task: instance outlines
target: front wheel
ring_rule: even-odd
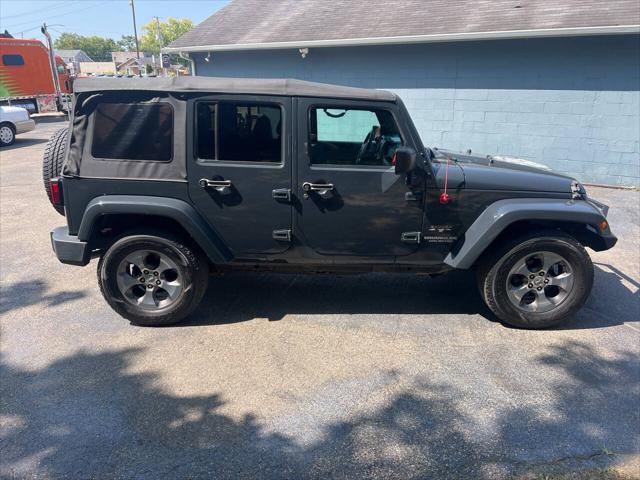
[[[591,291],[594,275],[592,262],[584,247],[572,237],[556,230],[533,233],[513,240],[496,248],[483,262],[478,271],[478,285],[486,304],[499,319],[512,326],[533,329],[554,326],[573,316],[585,303]]]
[[[125,236],[114,243],[101,258],[97,271],[100,288],[105,299],[115,311],[135,324],[145,326],[160,326],[176,323],[188,316],[198,305],[206,290],[208,278],[208,262],[201,252],[173,234],[160,232],[153,234],[134,234]]]
[[[15,129],[12,124],[6,123],[2,123],[4,124],[0,124],[0,146],[8,146],[12,145],[15,141],[15,136],[16,134]]]

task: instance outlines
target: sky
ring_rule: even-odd
[[[112,38],[117,41],[123,35],[133,35],[133,25],[131,11],[128,0],[0,0],[0,32],[6,29],[16,38],[33,38],[45,40],[40,31],[40,25],[46,20],[53,38],[57,38],[63,32],[72,32],[87,36],[94,35]],[[155,15],[162,20],[170,17],[191,19],[196,25],[227,4],[229,0],[135,0],[136,21],[139,35],[143,24],[150,22]]]

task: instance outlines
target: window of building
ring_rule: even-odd
[[[92,154],[93,158],[132,160],[167,161],[172,159],[173,129],[173,107],[167,103],[133,103],[129,104],[121,103],[102,103],[97,106],[94,116]]]
[[[3,65],[8,66],[17,66],[24,65],[24,60],[22,55],[14,54],[5,54],[7,55],[2,55],[2,57]]]
[[[310,110],[309,126],[310,136],[309,140],[311,164],[353,165],[390,166],[396,148],[402,144],[401,136],[392,114],[386,110],[352,109],[325,107],[315,107]]]
[[[196,107],[197,123],[197,156],[201,159],[232,161],[262,162],[277,163],[282,162],[282,139],[281,135],[282,121],[282,111],[280,107],[273,105],[226,102],[209,103],[205,102],[198,102]]]

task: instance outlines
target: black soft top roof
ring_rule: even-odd
[[[183,77],[139,78],[79,78],[74,83],[74,93],[131,90],[175,92],[197,92],[291,96],[342,98],[362,100],[396,101],[397,96],[389,91],[349,87],[290,79],[258,79],[211,77],[187,76]]]

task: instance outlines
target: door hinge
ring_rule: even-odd
[[[401,241],[404,243],[408,243],[419,244],[421,241],[421,232],[404,232],[401,236]]]
[[[274,230],[272,233],[272,238],[277,241],[290,242],[291,242],[291,230],[286,229],[288,230]]]
[[[281,189],[276,189],[272,190],[272,198],[277,201],[282,201],[291,202],[292,196],[292,194],[291,189],[287,189],[283,188]]]

